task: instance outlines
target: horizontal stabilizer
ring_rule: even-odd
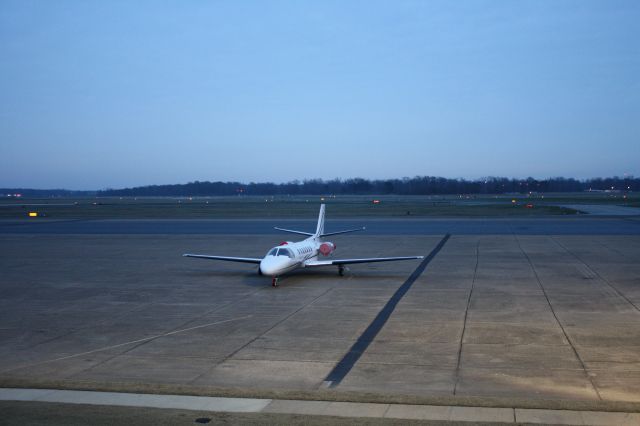
[[[341,234],[354,232],[363,231],[367,228],[363,227],[361,228],[359,228],[347,230],[321,234],[320,237],[323,237],[328,236]]]
[[[227,261],[244,263],[248,263],[259,264],[262,259],[254,258],[235,257],[219,256],[202,255],[196,254],[183,254],[184,257],[200,258],[204,259],[215,260]]]
[[[313,236],[315,234],[302,231],[292,230],[276,227],[274,227],[274,229],[285,232],[303,235],[309,236]]]

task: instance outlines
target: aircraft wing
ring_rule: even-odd
[[[184,257],[200,258],[205,259],[216,260],[236,262],[246,263],[250,263],[259,264],[262,259],[256,258],[233,257],[221,256],[202,255],[196,254],[183,254]]]
[[[386,262],[391,261],[399,261],[406,260],[423,259],[425,256],[409,256],[407,257],[394,257],[372,258],[350,259],[320,260],[322,261],[308,261],[304,263],[305,267],[323,266],[334,265],[342,265],[364,263]]]

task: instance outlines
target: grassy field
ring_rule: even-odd
[[[7,199],[0,201],[0,218],[7,219],[27,218],[29,212],[37,212],[39,216],[54,219],[149,218],[314,218],[320,203],[327,203],[330,217],[406,217],[445,216],[474,217],[562,215],[577,214],[575,210],[552,205],[558,201],[532,197],[518,197],[510,195],[494,197],[426,196],[353,196],[331,197],[310,196],[282,197],[219,197],[103,198]],[[579,198],[566,197],[573,203]]]

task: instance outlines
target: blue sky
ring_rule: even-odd
[[[0,2],[0,187],[95,189],[204,180],[283,181],[311,178],[385,178],[423,175],[474,178],[487,176],[534,177],[568,176],[581,178],[640,173],[640,1],[258,1],[74,1],[5,1]]]

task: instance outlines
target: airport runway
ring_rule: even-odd
[[[8,233],[5,228],[0,240],[0,385],[61,386],[77,383],[104,389],[178,389],[182,392],[277,392],[323,393],[330,385],[333,393],[352,392],[405,397],[438,398],[521,398],[531,401],[640,402],[640,239],[634,235],[453,235],[443,243],[443,235],[354,235],[336,236],[339,257],[428,254],[442,244],[422,272],[419,261],[352,266],[344,278],[334,269],[303,271],[284,278],[276,290],[250,266],[182,258],[184,252],[260,256],[275,242],[270,230],[261,235],[162,235],[91,233],[68,234]],[[350,368],[335,381],[331,374],[346,358]],[[632,221],[621,221],[633,231],[639,226]],[[358,357],[347,359],[354,350]]]
[[[521,218],[418,218],[376,219],[367,218],[347,220],[335,219],[327,219],[327,231],[354,228],[367,226],[366,235],[443,235],[447,233],[458,235],[506,235],[510,234],[527,235],[640,235],[640,218],[619,217],[615,218],[604,218],[577,216],[565,217]],[[0,220],[0,234],[16,233],[21,234],[169,234],[173,235],[196,234],[262,235],[282,233],[273,229],[274,226],[313,231],[315,227],[315,220],[267,219],[253,220],[249,219],[191,220],[171,220],[149,219],[125,220],[68,220],[62,221],[38,219],[34,220]]]
[[[604,204],[561,204],[560,206],[572,209],[594,216],[640,216],[640,208],[636,207]]]

